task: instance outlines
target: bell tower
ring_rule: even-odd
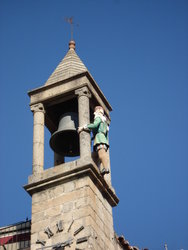
[[[70,40],[68,52],[44,85],[36,89],[29,91],[31,112],[33,112],[33,169],[32,174],[28,179],[28,184],[24,186],[25,190],[32,196],[31,250],[42,249],[81,249],[97,249],[101,250],[112,249],[118,249],[115,241],[113,224],[112,207],[116,206],[119,201],[111,184],[111,179],[110,174],[103,177],[100,173],[99,168],[98,160],[92,158],[91,138],[89,131],[82,131],[79,135],[77,132],[77,127],[90,123],[93,118],[94,107],[98,105],[103,107],[106,117],[110,122],[110,112],[112,108],[97,84],[75,51],[75,42]],[[50,145],[54,154],[54,166],[44,170],[44,129],[45,125],[51,134]],[[65,157],[70,157],[71,161],[67,162]]]

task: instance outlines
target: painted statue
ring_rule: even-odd
[[[103,166],[102,170],[101,171],[101,175],[109,174],[108,162],[108,158],[107,151],[109,147],[108,136],[109,127],[107,123],[106,118],[104,115],[104,111],[102,107],[100,106],[96,106],[94,112],[94,122],[89,124],[84,125],[83,127],[79,127],[78,130],[79,133],[84,130],[87,131],[92,131],[93,135],[94,142],[93,146],[94,148],[94,152],[97,152],[99,159],[101,162]]]

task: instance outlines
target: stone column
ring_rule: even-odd
[[[64,156],[62,156],[58,154],[55,152],[54,153],[54,166],[56,166],[65,162]]]
[[[85,125],[86,124],[90,123],[90,111],[89,98],[91,98],[91,94],[88,88],[87,87],[83,87],[75,91],[75,94],[78,95],[78,109],[79,125],[80,127]],[[90,133],[86,131],[82,131],[79,136],[80,136],[80,158],[91,158],[91,142]]]
[[[44,107],[42,103],[38,103],[40,104],[33,105],[31,106],[31,110],[33,113],[33,117],[34,121],[33,126],[33,174],[41,173],[43,171],[44,163],[44,122],[45,114]]]

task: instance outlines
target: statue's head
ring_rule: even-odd
[[[104,109],[100,106],[96,106],[94,110],[94,113],[99,113],[103,115],[104,115]]]

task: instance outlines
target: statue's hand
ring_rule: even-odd
[[[79,133],[83,131],[85,129],[82,127],[78,127],[77,132]]]
[[[87,131],[88,130],[87,125],[86,123],[84,126],[80,127],[78,127],[78,131],[77,129],[78,133],[79,133],[83,131],[83,130]]]

